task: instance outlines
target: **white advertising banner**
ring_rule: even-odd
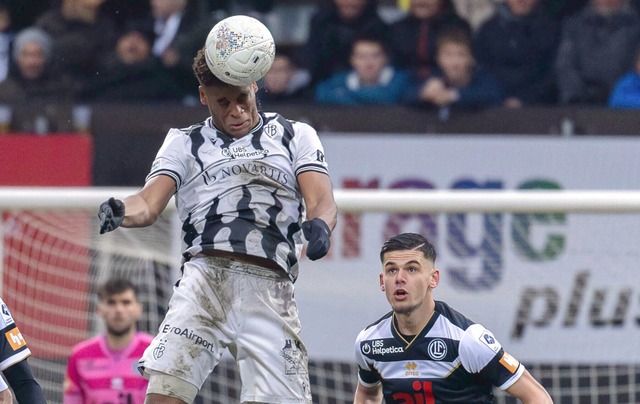
[[[303,337],[312,359],[352,360],[354,339],[359,331],[389,311],[389,306],[379,286],[380,261],[379,250],[385,239],[400,232],[419,232],[431,238],[439,254],[436,265],[441,271],[441,281],[433,295],[492,331],[508,352],[525,362],[568,363],[640,363],[640,357],[640,214],[528,214],[494,213],[441,214],[424,212],[413,214],[340,214],[330,255],[319,261],[302,261],[296,296],[303,327]],[[445,189],[518,189],[617,190],[640,189],[640,140],[635,138],[581,137],[577,138],[454,136],[447,137],[394,135],[323,134],[322,139],[335,188],[405,189],[410,188]]]

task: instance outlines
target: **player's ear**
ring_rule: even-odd
[[[379,275],[380,287],[381,291],[385,291],[385,288],[383,279],[383,275],[381,272]]]
[[[437,287],[439,283],[439,279],[440,273],[439,269],[435,268],[434,268],[432,272],[431,277],[429,284],[429,287],[433,289],[433,288]]]
[[[202,85],[201,84],[198,88],[200,101],[202,105],[208,105],[208,102],[206,94]]]
[[[253,82],[252,84],[252,88],[255,94],[256,93],[258,92],[258,86],[257,82]]]

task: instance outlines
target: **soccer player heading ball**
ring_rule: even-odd
[[[287,120],[278,114],[258,111],[256,99],[257,83],[235,86],[219,80],[208,67],[203,48],[195,57],[193,69],[198,80],[200,102],[209,108],[210,118],[186,128],[170,129],[141,191],[120,200],[111,198],[99,207],[100,233],[119,227],[143,227],[153,224],[174,195],[183,231],[183,275],[169,303],[169,309],[157,335],[139,362],[145,374],[150,378],[147,399],[149,403],[191,403],[207,377],[218,363],[224,350],[228,348],[238,363],[243,384],[241,402],[286,402],[311,403],[306,349],[299,336],[301,329],[293,293],[304,237],[308,241],[306,255],[312,260],[321,259],[329,251],[331,231],[336,223],[337,210],[322,145],[315,130],[307,124]]]
[[[426,238],[418,234],[404,233],[391,238],[383,244],[380,254],[381,263],[380,286],[393,310],[359,333],[355,345],[359,383],[356,390],[354,404],[381,403],[384,395],[385,403],[493,403],[493,385],[498,387],[528,404],[548,404],[553,402],[548,393],[518,361],[506,352],[490,331],[466,318],[443,302],[434,300],[432,292],[440,281],[440,271],[435,267],[436,251]]]

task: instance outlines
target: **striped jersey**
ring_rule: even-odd
[[[506,353],[490,331],[466,318],[443,302],[436,301],[434,314],[421,332],[409,341],[398,332],[392,311],[359,333],[355,343],[356,358],[359,369],[359,383],[371,388],[381,383],[386,404],[493,403],[493,385],[505,390],[519,379],[525,369],[517,360]]]
[[[312,171],[328,174],[323,148],[315,130],[305,123],[290,121],[275,113],[260,113],[259,123],[244,137],[237,139],[228,136],[214,127],[211,118],[187,128],[170,130],[153,163],[147,181],[159,175],[168,175],[176,181],[175,202],[182,225],[183,253],[187,259],[205,248],[240,253],[270,259],[287,271],[293,280],[297,278],[299,258],[302,250],[301,223],[306,214],[297,178],[300,173]]]
[[[0,340],[0,371],[3,371],[15,364],[23,360],[31,355],[31,353],[9,310],[7,305],[0,298],[0,326],[3,337]]]
[[[100,335],[80,343],[74,347],[71,355],[68,360],[64,384],[64,404],[143,404],[145,398],[148,382],[137,370],[138,361],[153,339],[151,335],[138,331],[129,345],[121,351],[113,351],[108,347],[105,335]]]

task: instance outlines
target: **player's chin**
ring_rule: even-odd
[[[228,124],[227,127],[227,132],[235,136],[243,136],[249,133],[250,129],[251,129],[251,125],[249,120],[248,120],[241,123],[232,124]]]

